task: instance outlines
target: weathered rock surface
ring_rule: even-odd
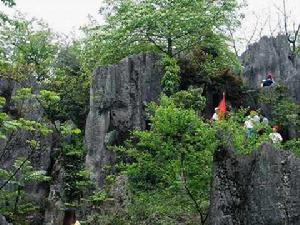
[[[161,92],[161,87],[160,82],[162,74],[162,70],[159,64],[159,57],[153,54],[140,54],[140,55],[129,57],[123,60],[119,64],[99,68],[94,71],[90,93],[90,110],[86,124],[86,132],[85,136],[88,153],[86,159],[87,166],[91,172],[92,178],[100,188],[104,184],[105,168],[114,161],[114,154],[106,149],[108,145],[123,141],[129,130],[137,128],[143,129],[146,125],[144,108],[146,103],[157,100]]]
[[[17,130],[7,135],[7,140],[0,139],[0,168],[4,169],[13,168],[12,171],[16,170],[12,166],[16,159],[25,158],[30,155],[29,159],[35,169],[47,172],[49,171],[51,165],[51,161],[50,157],[54,141],[52,140],[52,136],[42,137],[40,135],[25,131]],[[0,79],[0,96],[5,97],[7,103],[4,109],[10,116],[17,117],[20,112],[17,105],[11,101],[12,98],[16,93],[18,89],[30,87],[34,89],[37,87],[37,83],[33,80],[29,79],[18,83],[14,81],[5,79]],[[32,201],[43,209],[46,203],[45,200],[48,194],[48,184],[33,184],[25,186],[26,198]],[[23,106],[22,116],[28,120],[41,121],[43,116],[43,108],[35,106],[36,102],[30,100],[25,102]],[[44,214],[42,212],[31,216],[29,219],[31,224],[42,224]],[[33,139],[39,140],[41,148],[37,151],[32,151],[26,141]],[[0,184],[4,181],[0,179]]]
[[[4,216],[0,215],[0,225],[12,225],[12,224],[7,222]]]
[[[264,37],[258,42],[249,46],[247,50],[242,54],[241,58],[241,62],[244,67],[244,80],[247,85],[255,89],[260,87],[261,81],[265,79],[267,73],[272,72],[274,76],[276,83],[282,83],[286,85],[289,89],[291,96],[300,104],[300,57],[294,56],[291,50],[286,36],[280,35],[277,37]]]
[[[212,186],[211,205],[210,213],[211,219],[211,225],[300,225],[300,158],[289,152],[278,151],[273,146],[266,144],[260,149],[249,156],[237,156],[230,150],[220,150],[215,154],[213,174],[214,178]]]
[[[63,188],[64,180],[63,182],[64,174],[65,172],[60,160],[56,160],[52,168],[51,172],[51,176],[53,180],[51,184],[49,189],[50,189],[48,197],[46,201],[47,203],[45,207],[44,225],[48,225],[61,224],[63,220],[64,214],[64,207],[63,200],[62,202],[64,192]]]

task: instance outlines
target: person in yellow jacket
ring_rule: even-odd
[[[80,225],[80,223],[76,218],[76,214],[74,209],[69,209],[65,210],[64,220],[63,221],[63,225]]]

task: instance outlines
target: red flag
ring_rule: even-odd
[[[225,115],[226,111],[226,104],[225,93],[223,93],[223,97],[218,106],[219,111],[218,112],[218,117],[221,119],[223,119]]]

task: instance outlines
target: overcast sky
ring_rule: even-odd
[[[85,25],[88,21],[88,14],[97,17],[98,10],[101,5],[101,0],[16,0],[17,6],[12,9],[6,9],[2,6],[0,8],[11,15],[17,10],[31,17],[41,18],[49,24],[55,31],[67,34],[71,32],[78,32],[80,26]],[[246,39],[252,36],[253,30],[257,23],[257,33],[252,41],[258,38],[258,34],[263,26],[262,34],[266,33],[270,33],[270,30],[275,30],[278,26],[278,11],[275,6],[276,5],[282,8],[282,0],[247,0],[248,6],[244,9],[245,17],[242,27],[236,35],[240,38],[244,38]],[[290,12],[291,21],[294,21],[300,24],[300,0],[287,0],[288,6],[288,12]]]

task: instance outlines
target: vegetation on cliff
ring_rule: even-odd
[[[290,138],[290,132],[300,130],[299,106],[289,99],[287,90],[281,85],[267,91],[262,91],[252,96],[255,102],[269,105],[269,124],[260,124],[254,127],[254,135],[248,138],[243,125],[250,110],[245,99],[249,90],[243,85],[241,77],[242,68],[237,57],[228,45],[225,27],[239,24],[239,6],[236,0],[212,1],[196,0],[147,0],[143,1],[125,0],[105,1],[100,12],[105,16],[106,24],[91,24],[84,28],[85,37],[79,40],[67,40],[54,33],[42,22],[34,19],[29,21],[21,17],[5,19],[0,28],[0,82],[7,83],[8,88],[1,89],[0,106],[0,163],[4,165],[0,170],[0,213],[16,225],[30,223],[31,216],[37,212],[43,212],[44,208],[29,197],[26,188],[36,185],[50,185],[53,180],[51,172],[37,169],[35,155],[47,151],[47,146],[53,151],[50,157],[52,161],[59,161],[64,172],[61,197],[65,207],[74,207],[90,209],[91,213],[84,214],[85,224],[94,224],[100,220],[105,224],[119,225],[124,224],[207,224],[213,159],[214,152],[221,146],[233,146],[238,154],[249,154],[264,142],[268,142],[272,125],[279,125],[286,140],[277,147],[299,153],[299,140]],[[86,152],[83,135],[89,107],[89,91],[92,72],[96,67],[119,62],[123,57],[142,52],[153,52],[162,55],[160,63],[164,69],[164,75],[161,81],[163,92],[159,102],[147,105],[148,130],[133,130],[129,139],[120,146],[110,146],[117,156],[115,168],[100,168],[114,171],[106,180],[107,186],[101,190],[97,190],[91,181],[84,164]],[[120,175],[128,177],[128,189],[130,196],[126,209],[120,212],[112,212],[101,208],[109,208],[110,194],[110,187]],[[206,97],[211,93],[218,100],[223,91],[227,92],[229,110],[225,120],[214,122],[210,121],[204,111],[211,112]],[[23,137],[19,141],[26,151],[22,156],[15,154],[12,143],[16,138]],[[4,4],[13,5],[15,1],[1,0]],[[47,145],[50,138],[51,146]]]

